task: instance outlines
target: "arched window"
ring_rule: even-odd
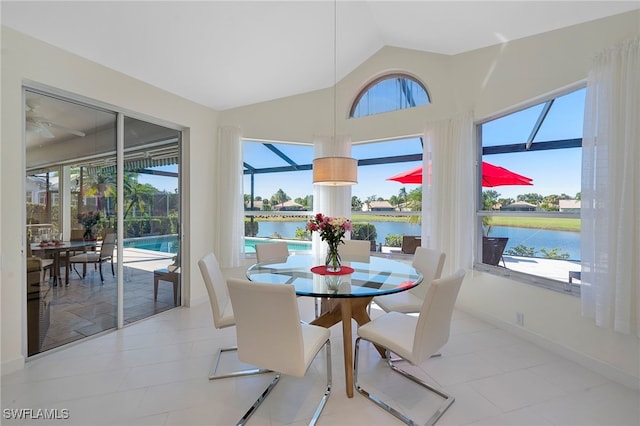
[[[350,114],[350,118],[356,118],[391,111],[410,108],[417,106],[429,104],[430,100],[426,89],[423,84],[413,77],[405,74],[395,73],[394,74],[386,75],[376,79],[367,85],[357,96],[351,108]]]

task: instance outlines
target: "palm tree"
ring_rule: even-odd
[[[137,174],[131,173],[126,173],[123,180],[124,194],[125,202],[127,206],[123,218],[126,218],[132,208],[135,208],[143,214],[148,201],[152,199],[153,196],[158,190],[149,184],[139,184],[137,178]]]
[[[401,189],[400,187],[399,193],[397,198],[398,200],[398,206],[400,211],[402,210],[401,205],[404,201],[405,203],[407,199],[407,194],[406,189],[407,188],[403,187]]]

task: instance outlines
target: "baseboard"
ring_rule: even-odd
[[[19,357],[9,361],[5,361],[1,363],[0,370],[1,371],[0,375],[4,376],[5,375],[23,369],[25,364],[25,357]]]
[[[535,344],[569,360],[576,362],[584,367],[601,375],[615,382],[634,390],[640,390],[640,378],[623,371],[618,368],[588,356],[565,346],[552,341],[529,330],[521,327],[514,324],[508,323],[486,314],[467,309],[459,309],[463,312],[467,313]]]

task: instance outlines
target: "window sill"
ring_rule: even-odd
[[[569,295],[580,296],[580,284],[563,282],[535,275],[525,273],[505,268],[506,267],[495,266],[479,263],[474,263],[474,270],[475,270],[502,277],[511,279],[511,280],[558,292]]]

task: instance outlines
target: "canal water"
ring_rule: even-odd
[[[580,260],[580,233],[576,232],[558,231],[522,228],[492,226],[489,237],[505,237],[509,238],[505,251],[520,245],[535,249],[535,257],[544,257],[539,251],[543,248],[549,251],[557,247],[560,253],[569,253],[569,260]],[[421,235],[421,224],[415,224],[403,222],[371,222],[375,226],[377,235],[376,244],[384,244],[386,235],[390,234],[405,235]],[[258,237],[272,237],[275,233],[283,238],[295,238],[296,228],[304,228],[306,222],[259,222]]]
[[[535,249],[535,257],[544,257],[540,251],[543,247],[548,251],[558,247],[560,253],[569,253],[569,260],[581,260],[580,245],[580,233],[576,232],[557,231],[510,227],[492,226],[489,237],[507,237],[508,241],[505,250],[506,251],[519,245]],[[177,235],[136,238],[125,241],[125,247],[134,247],[171,253],[176,253],[178,249]],[[421,225],[403,222],[370,222],[375,226],[377,235],[376,244],[385,244],[385,237],[389,234],[421,236]],[[305,227],[305,222],[278,222],[259,222],[259,228],[257,237],[269,238],[276,234],[285,239],[291,239],[295,238],[296,229]],[[246,247],[247,252],[253,251],[253,243],[247,242]]]

